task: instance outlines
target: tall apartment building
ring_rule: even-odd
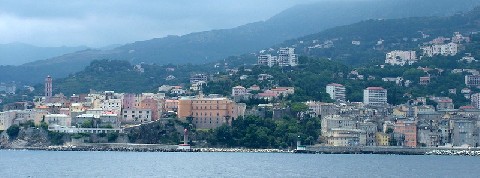
[[[269,54],[265,55],[259,55],[258,58],[258,64],[261,65],[267,65],[265,66],[273,67],[278,61],[278,60],[277,56],[273,56]]]
[[[279,63],[279,66],[283,67],[288,66],[294,66],[298,65],[298,58],[294,51],[296,49],[292,48],[280,48],[279,53],[278,59]]]
[[[294,51],[296,50],[293,48],[280,48],[278,52],[278,58],[277,56],[273,56],[269,54],[263,55],[258,56],[258,61],[256,62],[260,65],[266,65],[270,67],[271,67],[277,64],[281,67],[292,66],[297,66],[298,64],[298,58]]]
[[[465,84],[470,87],[475,86],[480,86],[480,75],[466,75],[465,78]]]
[[[387,90],[381,87],[369,87],[364,90],[363,102],[365,105],[378,106],[384,105],[387,104]]]
[[[392,51],[386,54],[385,63],[387,64],[394,65],[398,65],[403,66],[407,64],[410,65],[416,62],[417,62],[416,53],[415,51],[404,51],[394,50],[396,51]]]
[[[346,96],[345,94],[346,90],[344,86],[340,84],[332,83],[333,84],[328,84],[326,87],[326,91],[330,96],[331,99],[338,101],[345,101]]]
[[[446,44],[435,44],[431,46],[422,47],[423,53],[423,55],[428,57],[432,57],[436,55],[449,56],[455,56],[458,52],[458,44],[454,43],[450,43]]]
[[[205,98],[201,96],[197,98],[186,97],[179,99],[178,106],[178,117],[184,120],[188,118],[192,118],[192,123],[196,125],[197,128],[202,129],[209,129],[218,127],[224,124],[231,124],[231,121],[236,119],[240,116],[244,116],[246,105],[242,103],[236,103],[233,101],[226,98]]]

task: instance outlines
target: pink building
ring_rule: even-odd
[[[394,130],[395,134],[400,134],[404,136],[404,144],[402,145],[409,147],[416,147],[417,145],[417,126],[415,121],[398,121],[395,123]]]
[[[136,97],[135,94],[125,94],[123,100],[123,104],[122,102],[123,109],[131,109],[135,108],[136,101]]]
[[[151,116],[153,121],[155,121],[159,119],[159,114],[158,110],[159,102],[156,100],[152,98],[146,98],[140,102],[140,108],[143,109],[150,109],[152,113]]]

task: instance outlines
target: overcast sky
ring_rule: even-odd
[[[321,0],[142,0],[50,0],[46,1],[32,0],[0,0],[0,44],[19,42],[43,46],[71,46],[86,45],[92,47],[100,47],[112,44],[121,44],[170,35],[181,35],[193,32],[236,27],[251,22],[265,20],[287,8],[297,4],[308,3]]]

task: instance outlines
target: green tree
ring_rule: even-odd
[[[9,138],[14,139],[18,136],[20,129],[21,128],[17,125],[13,125],[11,126],[7,129],[7,133],[9,137]]]

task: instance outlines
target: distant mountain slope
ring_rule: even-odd
[[[27,44],[19,43],[10,43],[8,44],[0,44],[0,65],[19,65],[30,62],[47,59],[65,54],[87,49],[88,48],[84,46],[74,47],[64,47],[66,46],[58,47],[39,47]]]
[[[20,67],[12,73],[8,73],[12,77],[0,77],[1,81],[38,82],[42,80],[45,73],[51,73],[56,78],[65,76],[73,72],[80,71],[91,61],[97,59],[104,59],[127,60],[133,64],[143,62],[161,64],[173,63],[177,64],[188,63],[198,64],[211,62],[223,59],[228,56],[242,54],[268,47],[286,40],[314,33],[340,25],[345,25],[372,18],[394,18],[420,16],[448,15],[460,11],[465,11],[480,3],[479,0],[406,0],[402,1],[394,0],[371,0],[350,2],[342,1],[331,1],[305,5],[300,5],[286,10],[266,21],[253,23],[237,27],[237,28],[194,33],[182,36],[171,36],[128,44],[111,50],[99,51],[84,51],[62,56],[39,62],[27,64]],[[6,71],[0,67],[0,76]],[[32,76],[28,78],[20,77],[25,75]]]
[[[471,11],[446,17],[421,17],[385,20],[368,20],[350,25],[337,27],[315,34],[288,41],[279,46],[295,46],[301,54],[315,57],[309,58],[303,56],[299,58],[300,65],[289,70],[283,70],[279,67],[253,66],[251,71],[246,71],[242,64],[237,73],[220,76],[212,76],[218,80],[216,84],[209,83],[203,92],[227,95],[230,88],[238,85],[247,86],[258,84],[255,76],[262,73],[272,74],[280,86],[295,86],[297,95],[307,96],[296,98],[301,101],[325,99],[327,95],[323,91],[315,90],[330,83],[349,83],[352,101],[361,101],[363,89],[372,84],[390,87],[392,92],[389,96],[389,100],[396,104],[405,103],[404,94],[410,91],[416,96],[420,93],[424,96],[431,92],[439,96],[451,87],[465,88],[462,78],[465,76],[461,74],[449,75],[452,69],[459,68],[477,69],[480,65],[478,62],[469,64],[457,61],[464,55],[445,57],[424,58],[411,66],[387,66],[380,68],[375,62],[383,63],[386,51],[393,50],[418,50],[420,45],[439,36],[449,37],[456,31],[465,34],[472,31],[469,42],[461,42],[464,53],[471,53],[476,59],[480,57],[480,7]],[[201,65],[173,65],[169,66],[151,65],[141,65],[143,71],[123,60],[102,60],[94,61],[82,71],[68,77],[55,80],[54,90],[68,94],[88,92],[89,89],[104,90],[114,89],[120,92],[136,92],[155,91],[156,87],[166,84],[170,85],[188,82],[189,75],[195,73],[214,73],[225,70],[222,66],[214,69],[211,64]],[[418,84],[418,78],[426,74],[416,68],[420,66],[432,68],[438,67],[445,71],[442,76],[440,72],[432,72],[432,80],[439,89],[430,86],[426,87]],[[400,77],[415,82],[411,85],[416,89],[406,88],[397,88],[397,84],[381,82],[383,77]],[[368,77],[378,77],[364,80],[348,80],[348,74],[352,69],[356,69]],[[308,48],[325,40],[334,42],[334,46],[330,48]],[[469,101],[459,94],[455,102],[464,104]],[[272,85],[271,81],[258,82],[264,87]],[[172,81],[165,78],[173,74],[176,78]],[[317,57],[330,57],[334,60],[320,59]],[[243,75],[251,76],[244,80],[239,79]],[[37,85],[37,92],[41,92],[42,85]],[[360,45],[352,44],[352,40],[358,40]],[[384,40],[382,45],[377,44],[379,39]],[[443,83],[442,80],[450,80],[450,83]],[[423,36],[420,31],[431,36]],[[167,68],[175,68],[175,70],[167,70]],[[372,62],[376,58],[381,60]],[[228,62],[230,68],[232,63]]]
[[[393,50],[416,50],[420,52],[419,46],[436,38],[441,36],[449,38],[453,36],[454,32],[460,32],[467,36],[472,32],[477,32],[480,28],[480,6],[473,10],[465,13],[461,13],[446,17],[421,17],[397,19],[377,20],[368,20],[350,25],[337,27],[318,33],[292,40],[289,40],[276,46],[281,47],[288,46],[295,47],[300,55],[329,58],[341,61],[347,64],[364,64],[375,60],[383,61],[386,52]],[[355,41],[361,44],[355,45],[351,43]],[[330,45],[332,46],[326,47],[322,45]],[[429,35],[424,37],[422,34]],[[382,41],[380,46],[379,41]]]

